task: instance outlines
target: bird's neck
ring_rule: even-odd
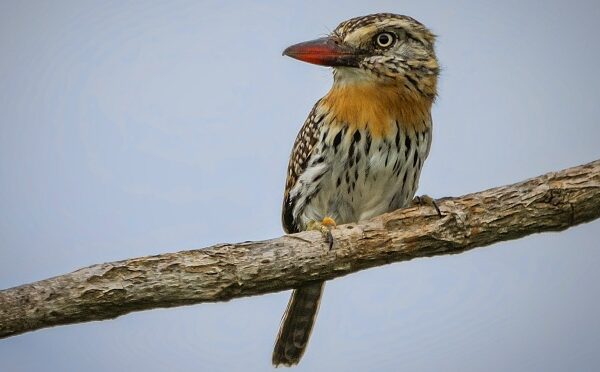
[[[393,132],[396,122],[407,131],[422,131],[428,129],[431,124],[431,113],[432,99],[406,90],[406,88],[391,84],[367,83],[362,82],[351,84],[335,84],[326,96],[322,99],[321,103],[339,125],[347,125],[353,127],[368,129],[374,137],[385,136]]]

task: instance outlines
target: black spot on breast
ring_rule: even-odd
[[[342,133],[342,131],[340,131],[335,137],[333,143],[334,151],[337,152],[339,144],[341,143]]]
[[[393,167],[393,171],[397,172],[398,168],[399,170],[400,160],[400,156],[397,156]]]
[[[341,179],[339,176],[337,179],[336,185],[338,188],[341,184]]]
[[[372,139],[370,134],[367,134],[366,137],[365,150],[365,154],[368,155],[371,147],[371,143]]]
[[[422,139],[422,133],[420,132],[418,133],[417,133],[415,137],[416,141],[415,145],[415,151],[413,157],[413,167],[415,167],[419,156],[418,155],[418,148],[420,143]]]
[[[325,172],[322,173],[314,177],[312,182],[315,183],[320,180],[325,173]]]
[[[356,130],[355,130],[349,150],[349,157],[352,158],[354,154],[355,146],[355,144],[359,142],[361,138],[361,135],[358,129]]]
[[[398,149],[399,147],[400,140],[401,134],[401,130],[398,121],[396,121],[397,132],[395,138],[395,144]]]
[[[408,155],[410,150],[411,144],[411,140],[409,135],[406,135],[405,138],[405,158],[408,159]]]

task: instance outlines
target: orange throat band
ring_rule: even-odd
[[[433,100],[403,90],[403,88],[393,85],[387,85],[362,83],[360,84],[348,84],[341,86],[334,86],[322,100],[322,103],[338,125],[347,125],[352,128],[366,128],[375,138],[389,135],[396,121],[407,131],[422,131],[430,127],[431,123],[430,112]]]

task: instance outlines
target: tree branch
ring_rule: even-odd
[[[92,266],[67,274],[25,285],[0,291],[0,339],[49,326],[114,318],[134,311],[219,301],[289,289],[313,280],[327,280],[368,268],[419,257],[459,253],[466,250],[545,231],[558,231],[600,217],[600,159],[591,163],[552,173],[515,184],[454,198],[446,198],[436,201],[444,214],[441,219],[432,208],[426,206],[402,209],[358,224],[343,225],[334,230],[335,247],[330,251],[319,232],[305,232],[264,241],[217,245],[209,248],[137,258]]]

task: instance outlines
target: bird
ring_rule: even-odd
[[[437,82],[440,69],[434,47],[436,37],[426,26],[409,16],[387,13],[378,13],[354,18],[341,22],[328,36],[293,45],[284,50],[283,55],[305,62],[333,68],[333,85],[326,95],[317,101],[300,130],[293,145],[288,167],[282,209],[282,223],[287,234],[319,229],[332,244],[331,230],[340,224],[356,222],[411,205],[416,192],[422,167],[429,153],[432,139],[432,122],[431,109],[437,95]],[[299,362],[306,349],[317,314],[325,282],[316,281],[294,289],[281,322],[272,357],[274,366],[292,366]]]

